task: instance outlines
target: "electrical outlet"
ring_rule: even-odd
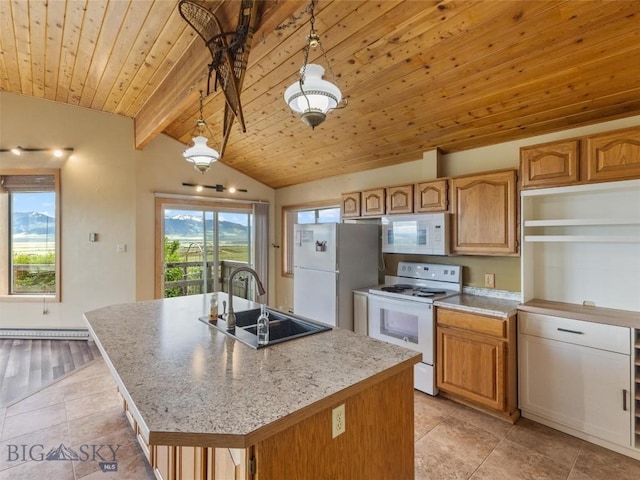
[[[495,274],[493,273],[485,273],[485,287],[488,288],[495,288]]]
[[[345,403],[332,410],[332,438],[335,438],[340,435],[346,431],[345,410]]]

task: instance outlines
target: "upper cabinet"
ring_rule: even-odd
[[[359,217],[361,214],[361,196],[360,192],[354,192],[350,193],[342,194],[341,212],[342,218]]]
[[[385,188],[379,188],[362,192],[362,216],[380,216],[385,214]]]
[[[593,182],[640,178],[640,126],[635,128],[587,137],[586,157],[586,181]]]
[[[418,183],[414,187],[414,212],[418,213],[431,212],[438,212],[447,211],[448,205],[448,182],[445,178],[440,180]]]
[[[510,255],[518,253],[517,230],[517,180],[516,169],[455,178],[451,178],[451,203],[453,216],[451,252],[459,254],[492,255]]]
[[[407,185],[403,186],[386,187],[386,214],[404,214],[413,212],[413,185]]]
[[[580,143],[577,139],[568,141],[558,142],[521,148],[521,164],[522,188],[544,187],[573,184],[580,182],[579,157],[579,149]]]
[[[640,127],[633,128],[589,136],[520,148],[520,159],[523,189],[572,185],[586,183],[622,180],[640,178]]]

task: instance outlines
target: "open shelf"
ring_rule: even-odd
[[[594,218],[590,219],[553,219],[531,220],[524,220],[524,227],[550,227],[573,226],[596,226],[619,225],[640,225],[640,219],[632,218]]]
[[[640,243],[640,236],[632,235],[622,235],[618,236],[612,235],[525,235],[524,240],[527,242],[566,242],[599,243]]]

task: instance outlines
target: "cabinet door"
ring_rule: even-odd
[[[579,140],[566,141],[521,148],[520,153],[520,160],[523,189],[539,187],[547,187],[580,183],[579,152]]]
[[[352,193],[342,194],[341,214],[343,218],[347,217],[359,217],[361,214],[360,204],[361,196],[360,192],[354,192]]]
[[[353,297],[353,306],[354,332],[361,335],[368,336],[368,294],[363,292],[354,292]]]
[[[530,412],[580,431],[623,446],[629,446],[631,425],[630,382],[630,356],[527,335],[519,335],[520,408],[524,412]]]
[[[157,479],[162,480],[175,480],[175,447],[169,446],[153,445],[153,462],[152,462],[154,473]]]
[[[516,170],[503,171],[472,176],[453,178],[451,182],[451,190],[453,217],[452,238],[452,252],[462,254],[499,255],[505,255],[517,253],[518,249],[516,224],[517,220],[517,205]]]
[[[394,214],[413,213],[413,185],[404,186],[388,187],[386,190],[386,214]]]
[[[448,205],[447,193],[448,193],[448,180],[439,180],[435,181],[425,182],[419,183],[414,186],[414,211],[417,213],[447,211]]]
[[[605,134],[591,136],[587,138],[587,180],[591,182],[607,181],[640,178],[640,128],[636,127]]]
[[[200,480],[206,478],[205,463],[206,449],[201,447],[184,447],[176,447],[176,465],[177,479],[182,480]]]
[[[362,216],[379,216],[385,214],[385,189],[383,188],[365,191],[362,192]]]
[[[493,337],[471,333],[455,329],[437,326],[437,385],[442,391],[452,393],[485,406],[504,412],[506,408],[505,377],[506,373],[506,341]]]
[[[214,480],[244,480],[250,477],[246,463],[247,461],[247,453],[245,449],[225,448],[209,448],[207,452],[207,478]]]

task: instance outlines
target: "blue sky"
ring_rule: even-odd
[[[43,213],[51,217],[55,217],[55,192],[43,192],[29,193],[21,192],[12,195],[13,212],[22,213],[34,212]]]

